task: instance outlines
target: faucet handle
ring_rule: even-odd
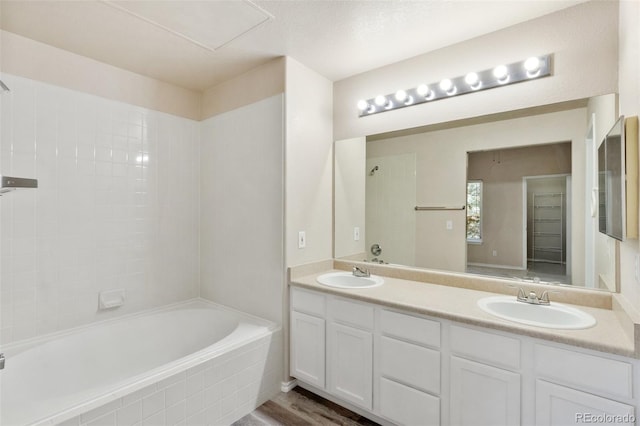
[[[547,305],[550,304],[549,295],[549,293],[560,293],[560,291],[558,290],[545,290],[540,297],[540,303],[543,304]]]
[[[518,291],[516,296],[518,301],[526,301],[529,299],[528,298],[523,289],[524,288],[519,287],[515,285],[508,285],[508,287],[517,289]]]
[[[352,271],[353,275],[357,277],[370,277],[370,271],[366,268],[361,268],[357,266],[353,266]]]

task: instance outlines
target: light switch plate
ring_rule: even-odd
[[[301,249],[306,247],[306,234],[304,231],[300,231],[298,234],[298,248]]]

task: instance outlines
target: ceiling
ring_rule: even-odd
[[[1,0],[1,28],[8,31],[125,69],[193,90],[203,90],[247,71],[273,58],[286,55],[334,81],[463,41],[578,4],[585,0],[453,0],[198,0],[70,0]]]

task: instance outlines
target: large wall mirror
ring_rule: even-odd
[[[586,100],[447,123],[335,142],[335,257],[354,260],[500,277],[517,280],[615,290],[615,240],[598,232],[597,208],[592,207],[593,193],[597,194],[598,171],[597,151],[600,138],[596,131],[598,124],[607,131],[615,119],[615,95],[607,95],[596,100]]]

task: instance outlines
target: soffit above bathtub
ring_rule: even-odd
[[[56,0],[2,0],[0,25],[4,30],[121,68],[190,89],[203,90],[250,70],[276,57],[286,55],[334,81],[466,40],[578,4],[585,0],[414,1],[410,0],[377,1],[361,0],[344,1],[312,0],[146,0],[84,0],[80,1]]]

